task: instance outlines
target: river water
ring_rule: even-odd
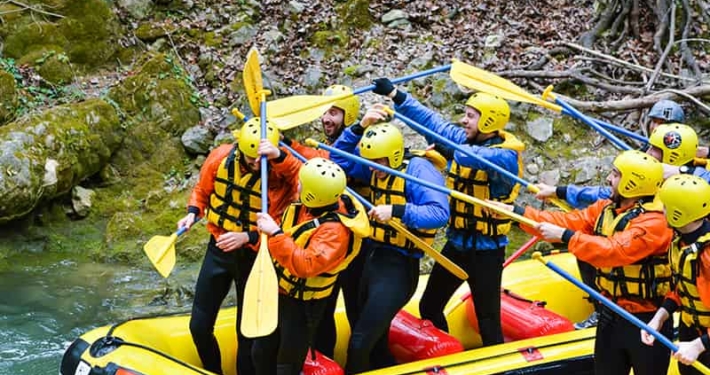
[[[145,267],[133,267],[111,264],[99,264],[86,259],[76,259],[76,254],[26,253],[0,261],[0,279],[0,375],[30,374],[34,375],[57,374],[63,353],[71,342],[89,329],[137,316],[176,311],[189,311],[191,300],[190,291],[197,273],[197,265],[186,268],[177,267],[170,278],[164,280],[150,268],[147,259]]]

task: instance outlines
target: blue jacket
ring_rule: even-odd
[[[447,195],[413,182],[406,182],[405,187],[405,195],[407,203],[400,219],[405,226],[416,229],[434,229],[442,227],[447,223],[449,216],[449,208]],[[444,186],[444,179],[437,169],[428,161],[422,158],[415,157],[410,160],[405,173],[417,178],[428,181],[434,184]],[[372,173],[366,165],[352,161],[332,152],[329,159],[341,166],[348,176],[357,180],[370,182]],[[359,156],[358,144],[363,134],[356,134],[352,129],[361,130],[360,126],[349,126],[333,144],[334,148]]]
[[[395,105],[395,110],[425,127],[462,146],[470,152],[515,175],[519,173],[517,152],[513,150],[488,147],[500,142],[500,138],[492,138],[480,144],[473,144],[468,141],[465,131],[460,127],[445,119],[439,114],[423,105],[407,93],[406,98],[402,103]],[[447,233],[448,240],[457,248],[461,250],[466,250],[474,248],[478,250],[490,250],[507,246],[508,242],[507,236],[499,236],[495,238],[448,228]],[[485,171],[488,175],[490,183],[490,192],[492,197],[507,195],[517,183],[484,164],[477,159],[456,150],[454,157],[457,163],[463,166]],[[424,135],[428,143],[437,143],[437,139]]]

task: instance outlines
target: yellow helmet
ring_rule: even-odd
[[[618,187],[619,194],[625,198],[631,198],[655,195],[663,181],[663,169],[662,165],[659,161],[647,154],[636,150],[629,150],[621,152],[614,160],[613,164],[619,171],[621,176]]]
[[[480,114],[480,118],[478,124],[478,130],[482,133],[491,133],[503,129],[509,120],[510,116],[510,108],[507,102],[503,99],[494,95],[482,92],[478,92],[470,96],[465,105],[477,110]]]
[[[237,139],[239,149],[243,154],[252,158],[258,158],[258,149],[261,137],[261,121],[259,117],[251,117],[241,128]],[[277,146],[280,138],[279,130],[270,122],[268,120],[266,125],[267,131],[266,137],[273,145]]]
[[[698,138],[696,133],[690,126],[678,123],[661,124],[654,129],[649,139],[649,143],[662,151],[662,162],[668,164],[679,166],[687,164],[694,159],[698,145]]]
[[[320,157],[316,157],[307,161],[301,168],[299,172],[299,181],[301,186],[300,195],[301,202],[307,207],[321,207],[330,205],[337,202],[339,198],[344,191],[346,186],[346,177],[344,172],[339,165],[329,160]]]
[[[402,164],[404,156],[404,143],[403,136],[399,129],[390,123],[380,123],[366,128],[359,145],[361,156],[368,159],[372,159],[387,158],[389,162],[389,166],[396,169]]]
[[[358,95],[353,95],[339,100],[334,103],[333,106],[340,109],[344,112],[343,120],[344,126],[350,126],[357,120],[360,109],[360,101]],[[353,93],[353,91],[350,87],[342,85],[332,85],[324,90],[323,95],[326,96],[334,96]]]
[[[658,192],[658,197],[664,205],[665,209],[665,213],[668,223],[673,227],[678,228],[700,219],[710,214],[710,185],[703,178],[692,175],[683,174],[673,176],[666,180]]]

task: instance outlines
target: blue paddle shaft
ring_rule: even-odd
[[[622,141],[591,119],[558,97],[555,97],[555,102],[563,108],[570,116],[578,119],[594,129],[617,146],[623,150],[630,150],[631,148],[626,143]]]
[[[328,151],[333,154],[336,154],[346,158],[368,166],[385,172],[389,174],[394,175],[419,184],[426,187],[443,193],[448,195],[451,194],[452,190],[442,186],[433,183],[407,174],[384,166],[373,162],[369,160],[346,152],[330,146],[328,146],[318,141],[318,147]]]
[[[594,122],[600,126],[606,129],[620,134],[628,137],[635,140],[646,144],[649,143],[648,138],[636,133],[609,123],[603,121],[598,119],[594,119]],[[563,113],[572,117],[575,117],[566,110],[563,110]]]
[[[350,188],[346,186],[346,191],[360,201],[364,205],[366,209],[370,209],[374,206],[363,197]],[[304,163],[308,160],[292,148],[284,143],[282,140],[279,145],[285,148],[295,157]]]
[[[451,69],[451,65],[449,64],[416,73],[402,77],[396,78],[391,80],[392,83],[395,84],[406,82],[415,79],[427,76],[435,73],[447,71]],[[354,94],[358,95],[365,92],[372,91],[375,87],[375,85],[370,85],[354,90]]]
[[[574,277],[564,270],[559,267],[555,264],[549,261],[545,261],[544,264],[564,278],[583,290],[595,299],[639,328],[648,332],[664,345],[674,352],[678,351],[678,347],[674,344],[666,337],[657,331],[653,329],[639,319],[622,308],[601,294]]]
[[[439,140],[448,146],[464,154],[477,160],[490,168],[495,170],[509,178],[526,187],[529,185],[529,182],[491,162],[473,153],[462,146],[435,132],[407,117],[394,111],[393,116],[398,119],[404,122],[415,130],[421,133],[425,133]]]

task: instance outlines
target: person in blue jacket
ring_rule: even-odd
[[[477,198],[512,203],[518,195],[520,185],[514,180],[500,173],[498,169],[503,169],[515,175],[522,176],[522,152],[525,145],[511,134],[503,130],[509,119],[510,109],[506,101],[499,97],[485,93],[475,93],[467,101],[464,115],[459,126],[445,119],[441,115],[426,107],[407,93],[397,90],[387,78],[375,79],[375,93],[393,98],[396,111],[469,150],[474,154],[499,167],[494,169],[479,160],[458,151],[454,153],[447,174],[446,185],[450,188]],[[510,220],[491,215],[486,209],[453,198],[449,201],[451,213],[447,234],[447,241],[441,253],[469,273],[468,283],[473,297],[483,345],[487,346],[503,342],[500,314],[500,292],[502,269],[511,224]],[[448,332],[448,326],[443,311],[447,302],[461,284],[460,280],[440,266],[435,264],[419,306],[422,318],[431,320],[436,327]],[[435,139],[427,137],[427,142],[436,143]]]
[[[436,230],[445,225],[449,215],[447,196],[442,193],[379,170],[375,170],[331,152],[330,159],[340,165],[349,177],[370,182],[370,200],[374,206],[369,212],[372,231],[360,286],[361,297],[359,318],[352,329],[347,355],[346,374],[352,374],[389,366],[396,364],[388,348],[388,335],[391,322],[415,292],[419,277],[419,260],[423,254],[410,241],[387,225],[387,221],[398,221],[423,240],[432,244]],[[354,154],[357,154],[376,163],[438,185],[443,185],[443,178],[437,169],[426,159],[417,157],[405,158],[404,141],[400,130],[389,122],[372,125],[380,115],[369,111],[359,123],[345,129],[332,147]]]

